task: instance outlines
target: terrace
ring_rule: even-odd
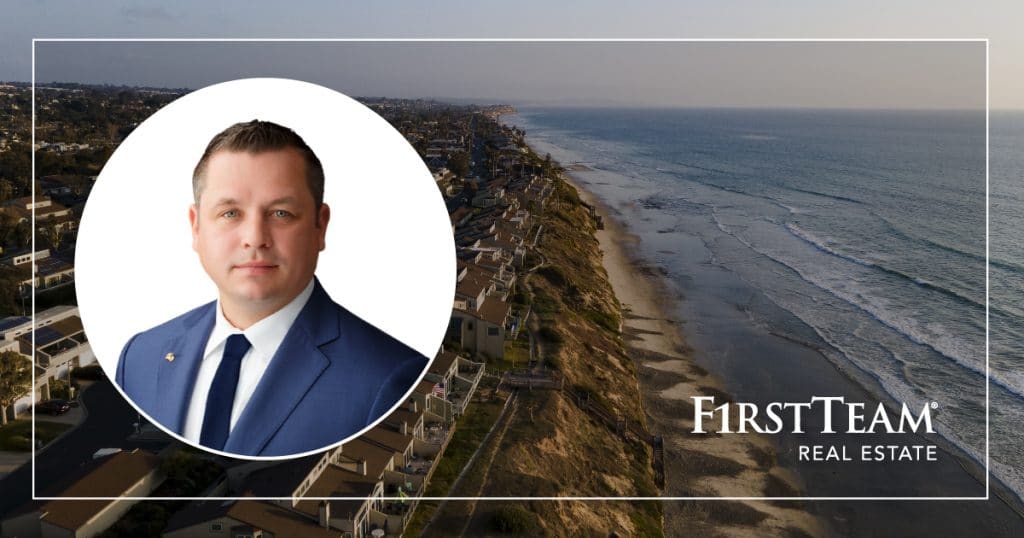
[[[426,426],[423,431],[423,441],[430,444],[440,445],[448,438],[450,429],[439,422],[435,422]]]
[[[470,391],[463,390],[457,387],[453,387],[446,393],[445,400],[451,403],[459,414],[463,413],[471,395]]]
[[[426,457],[422,458],[414,454],[407,463],[401,470],[403,473],[411,475],[427,475],[434,463],[434,459]]]

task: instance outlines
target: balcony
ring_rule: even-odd
[[[393,502],[384,502],[380,507],[380,512],[387,515],[403,517],[410,512],[410,502],[395,501]]]
[[[434,464],[434,459],[421,459],[414,456],[401,471],[411,475],[426,475]]]
[[[421,494],[424,482],[424,476],[420,475],[405,474],[399,470],[390,470],[385,472],[384,479],[385,484],[384,493],[385,497],[398,497],[403,493],[408,496],[417,496]]]
[[[443,443],[448,436],[449,429],[440,423],[432,423],[424,427],[423,434],[423,440],[428,443],[439,445]]]
[[[464,411],[469,399],[469,392],[464,391],[454,387],[446,396],[445,400],[452,403],[457,413],[461,415]]]

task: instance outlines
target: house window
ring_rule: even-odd
[[[219,533],[223,532],[223,527],[221,523],[212,523],[210,526],[210,532]]]
[[[470,323],[467,323],[467,328],[469,331],[473,331],[474,329],[473,323],[472,322],[468,322]]]
[[[496,327],[488,327],[487,331],[487,335],[490,336],[498,336],[499,334],[499,329]]]

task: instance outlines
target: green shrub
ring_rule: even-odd
[[[71,374],[73,378],[87,380],[97,380],[102,379],[105,375],[99,364],[92,364],[87,366],[74,368]]]
[[[507,505],[499,507],[492,515],[490,521],[491,529],[502,533],[519,534],[526,534],[535,532],[539,527],[537,516],[533,513],[518,505]]]
[[[607,330],[613,333],[618,333],[620,324],[619,323],[619,317],[616,315],[608,313],[602,310],[594,309],[586,309],[583,314],[586,319]]]
[[[540,268],[536,272],[546,279],[552,284],[558,287],[563,287],[567,284],[567,279],[563,271],[560,267],[551,265]]]
[[[20,452],[27,452],[31,450],[31,438],[27,436],[20,435],[16,436],[12,436],[8,441],[4,449],[9,451]]]
[[[526,305],[530,303],[531,299],[528,293],[522,290],[517,290],[511,297],[511,303],[518,305]]]
[[[550,344],[560,345],[564,342],[564,338],[557,330],[550,326],[544,325],[538,330],[538,334],[543,341]]]
[[[53,399],[59,399],[70,400],[70,391],[69,384],[66,380],[60,379],[56,379],[49,382],[50,392],[50,397]]]
[[[558,313],[561,309],[559,302],[542,290],[535,290],[534,299],[534,310],[539,314],[551,314]]]

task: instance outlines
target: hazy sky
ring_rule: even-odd
[[[514,101],[565,103],[570,97],[584,104],[611,104],[739,106],[977,107],[984,79],[984,45],[974,44],[751,44],[674,44],[650,45],[566,44],[554,45],[353,45],[231,46],[40,44],[37,49],[38,78],[196,87],[240,76],[290,76],[324,84],[355,95],[462,97]],[[991,48],[991,95],[993,108],[1024,108],[1024,38],[1016,27],[1024,14],[1019,2],[991,2],[984,6],[942,0],[899,2],[740,1],[698,2],[564,2],[554,5],[528,0],[511,3],[388,1],[370,3],[318,2],[295,8],[276,2],[227,1],[213,6],[190,0],[163,7],[158,2],[96,1],[87,3],[40,0],[5,4],[0,29],[0,79],[29,80],[32,37],[421,37],[942,38],[990,38]]]
[[[781,43],[775,42],[707,43],[150,43],[39,42],[36,51],[36,81],[67,81],[195,88],[226,80],[255,76],[289,77],[319,83],[355,96],[434,97],[537,104],[584,105],[896,108],[984,108],[984,43]]]

